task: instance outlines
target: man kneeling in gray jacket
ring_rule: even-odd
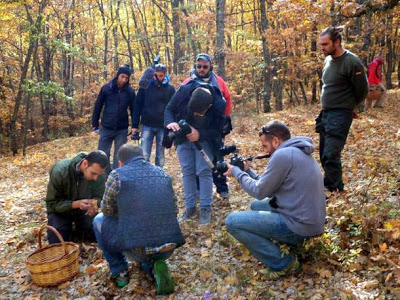
[[[311,154],[315,151],[310,137],[291,137],[289,129],[281,122],[273,121],[262,127],[259,134],[261,143],[270,159],[265,171],[260,177],[249,168],[250,162],[246,162],[243,171],[238,167],[228,163],[228,170],[225,175],[235,177],[245,192],[259,200],[254,200],[251,205],[251,211],[239,212],[233,212],[226,218],[226,225],[228,232],[244,245],[250,252],[254,256],[268,268],[258,271],[269,279],[275,279],[300,269],[300,264],[295,256],[282,253],[279,246],[272,241],[277,241],[285,244],[294,245],[300,244],[308,237],[318,235],[323,232],[326,213],[326,201],[322,173],[318,164]]]

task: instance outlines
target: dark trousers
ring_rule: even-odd
[[[113,163],[108,165],[105,173],[109,174],[112,169],[118,168],[118,162],[117,155],[119,148],[127,142],[127,136],[128,130],[126,129],[112,130],[114,129],[100,128],[100,137],[98,147],[98,149],[104,151],[107,155],[110,160],[110,151],[114,140],[114,146]]]
[[[324,184],[326,188],[332,191],[335,190],[343,190],[344,186],[342,174],[341,152],[343,149],[352,123],[353,117],[352,111],[346,110],[333,110],[329,111],[322,111],[322,115],[317,120],[317,131],[320,135],[320,160],[325,173],[324,180]]]
[[[217,193],[228,192],[228,187],[227,183],[226,179],[227,180],[226,176],[222,175],[218,176],[217,175],[216,173],[213,173],[213,182],[216,187],[217,191]]]
[[[75,211],[72,213],[61,214],[59,213],[48,213],[48,225],[53,226],[61,235],[65,241],[81,242],[79,241],[97,242],[94,234],[92,222],[94,217],[86,216],[85,213],[87,211]],[[50,244],[58,243],[60,242],[57,236],[50,230],[47,231],[48,236],[48,240]]]

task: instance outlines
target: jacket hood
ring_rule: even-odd
[[[164,79],[162,83],[161,81],[161,85],[168,85],[170,82],[170,78],[168,74],[167,73],[164,77]],[[151,80],[151,82],[152,82],[156,85],[158,86],[157,82],[158,83],[153,77]]]
[[[300,137],[294,137],[282,143],[278,148],[279,149],[290,147],[295,147],[299,149],[305,153],[306,154],[311,155],[315,150],[313,143],[311,138],[307,137],[302,137],[298,136]]]
[[[374,60],[378,62],[379,64],[383,64],[383,58],[381,57],[376,57]]]

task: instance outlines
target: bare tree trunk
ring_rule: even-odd
[[[14,156],[18,153],[17,136],[17,132],[16,123],[19,112],[20,104],[21,106],[23,92],[22,88],[28,72],[29,65],[37,38],[36,35],[40,32],[40,28],[42,24],[43,17],[42,15],[43,11],[47,5],[47,0],[43,0],[40,4],[37,18],[35,23],[30,32],[29,37],[29,44],[26,56],[22,67],[18,90],[16,98],[13,112],[10,123],[10,148]],[[33,25],[33,21],[29,13],[29,6],[25,5],[26,10],[30,24]]]
[[[130,29],[130,24],[129,19],[130,21],[129,11],[127,6],[126,1],[124,1],[124,5],[127,18],[126,19],[126,34],[123,27],[121,23],[120,26],[121,34],[127,45],[129,57],[130,65],[130,66],[132,69],[134,65],[133,58],[133,54]]]
[[[393,69],[393,59],[394,55],[391,36],[393,27],[392,26],[393,17],[390,14],[387,18],[386,40],[386,44],[388,52],[386,56],[387,66],[387,70],[385,75],[386,85],[387,89],[391,89],[393,88],[392,79],[391,80]]]
[[[270,101],[271,97],[271,79],[270,81],[271,76],[270,72],[271,64],[271,57],[268,46],[267,40],[265,36],[266,31],[268,27],[268,19],[266,13],[266,5],[265,0],[260,0],[261,24],[262,45],[263,49],[264,66],[263,71],[264,98],[263,101],[263,113],[271,111]]]
[[[108,43],[108,31],[106,19],[105,15],[104,8],[103,0],[97,0],[98,5],[101,15],[103,28],[104,38],[104,45],[103,64],[103,79],[106,80],[107,80],[107,63]]]
[[[180,74],[183,72],[183,68],[184,66],[182,61],[181,60],[183,53],[181,47],[181,41],[180,22],[178,13],[180,0],[173,0],[171,1],[172,9],[172,24],[174,35],[174,43],[173,64],[173,70],[175,74]]]
[[[115,11],[115,15],[114,17],[113,11],[113,7],[112,5],[114,1],[112,0],[109,3],[111,15],[112,23],[112,30],[114,45],[113,58],[114,66],[114,70],[117,70],[119,66],[118,41],[119,43],[118,32],[118,26],[120,22],[120,17],[119,13],[120,5],[120,0],[117,1]]]
[[[217,40],[217,44],[216,55],[215,55],[218,68],[218,74],[224,79],[226,78],[225,71],[225,50],[224,46],[225,26],[225,0],[216,0],[216,22]]]
[[[307,105],[308,103],[308,101],[305,89],[303,83],[300,81],[298,82],[302,93],[304,104]]]

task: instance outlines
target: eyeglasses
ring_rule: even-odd
[[[210,66],[209,65],[205,65],[197,64],[196,67],[198,69],[202,69],[206,70],[209,69]]]
[[[259,137],[261,137],[261,135],[266,134],[270,134],[274,136],[280,138],[277,135],[269,130],[268,130],[267,126],[264,125],[260,131],[259,132]]]

